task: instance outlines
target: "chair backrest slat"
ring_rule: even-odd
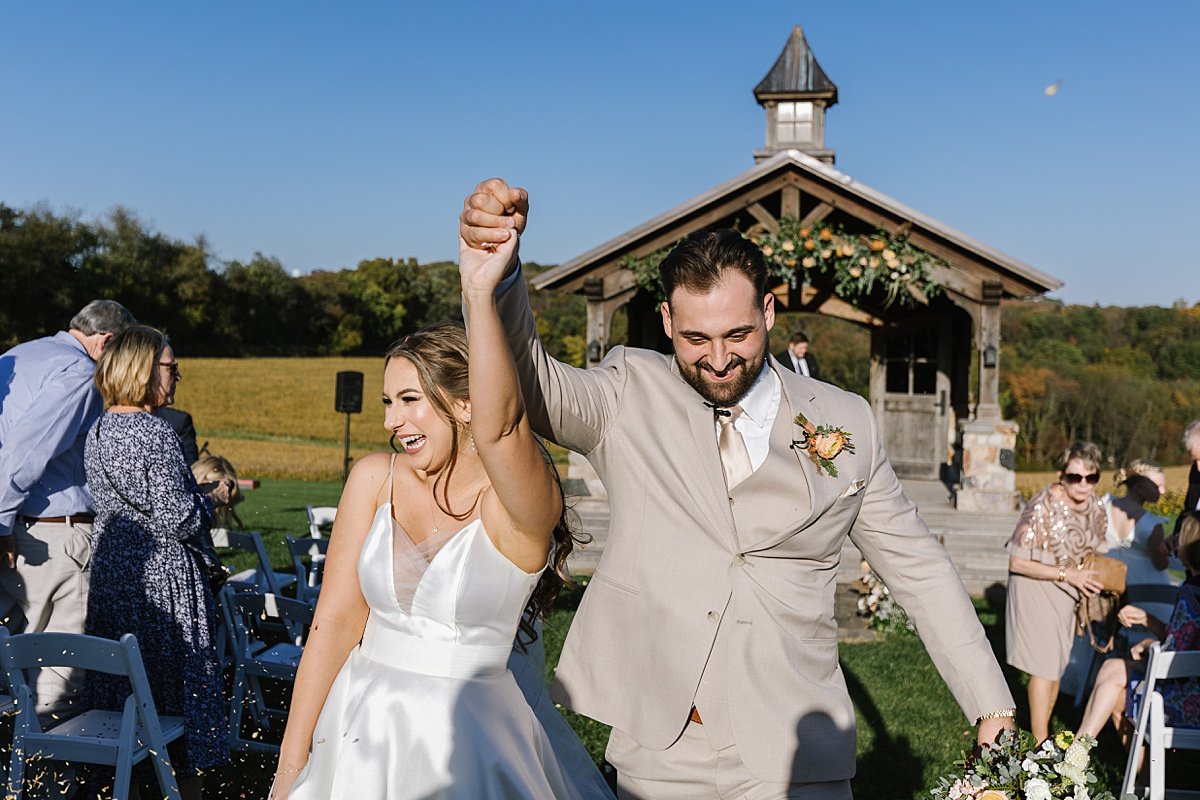
[[[71,633],[54,633],[24,634],[13,636],[6,632],[0,635],[0,649],[6,671],[21,670],[52,666],[89,670],[114,675],[129,675],[129,669],[121,643],[108,639]]]

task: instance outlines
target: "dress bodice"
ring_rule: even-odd
[[[378,507],[358,562],[359,583],[370,610],[363,642],[363,653],[372,659],[424,674],[464,678],[504,671],[521,616],[542,572],[526,573],[499,552],[485,530],[481,520],[475,519],[447,538],[440,548],[426,556],[394,519],[390,502]],[[397,570],[409,573],[397,581]]]

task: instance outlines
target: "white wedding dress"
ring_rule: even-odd
[[[478,519],[451,533],[417,544],[393,521],[391,502],[378,508],[358,562],[359,581],[370,612],[362,642],[351,653],[332,686],[315,729],[310,759],[289,794],[290,800],[447,800],[591,798],[612,800],[612,794],[582,746],[551,705],[538,711],[551,714],[552,741],[507,667],[521,615],[541,575],[525,573],[497,550]]]

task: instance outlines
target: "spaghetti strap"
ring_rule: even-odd
[[[388,477],[388,497],[387,501],[390,509],[390,516],[394,517],[395,512],[394,499],[394,465],[398,453],[393,453],[390,461]]]

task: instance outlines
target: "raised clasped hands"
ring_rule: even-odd
[[[460,216],[460,237],[470,248],[481,249],[493,248],[510,240],[512,233],[521,234],[525,229],[529,207],[528,194],[523,188],[510,187],[503,179],[493,178],[478,184],[473,192],[465,199],[463,210]]]
[[[491,179],[478,185],[473,193],[466,199],[460,219],[460,275],[464,296],[471,297],[491,293],[508,272],[517,258],[520,234],[525,226],[528,207],[528,194],[522,189],[511,188],[501,179]]]

